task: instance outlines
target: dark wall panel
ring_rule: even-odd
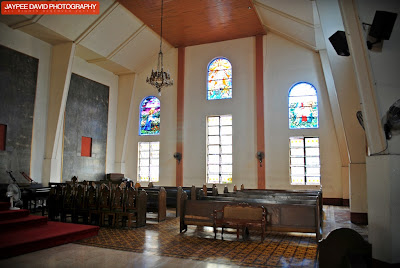
[[[86,180],[99,180],[104,179],[105,173],[106,155],[107,135],[108,115],[109,87],[72,73],[70,86],[66,106],[65,115],[64,138],[63,163],[63,181],[69,181],[73,176],[77,176],[79,181]],[[92,152],[91,157],[81,156],[81,151],[82,137],[87,137],[92,138]]]
[[[0,45],[0,124],[6,125],[7,132],[6,135],[5,150],[0,152],[0,183],[6,183],[10,182],[10,178],[6,171],[11,169],[18,182],[27,182],[18,172],[23,171],[29,175],[30,172],[31,149],[34,108],[39,60],[6,47]]]

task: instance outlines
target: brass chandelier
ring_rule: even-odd
[[[162,33],[163,11],[163,0],[162,0],[161,11],[161,23],[160,44],[160,50],[158,56],[158,60],[157,67],[156,71],[152,70],[150,77],[147,77],[146,82],[155,87],[158,91],[159,96],[161,96],[161,90],[162,88],[167,87],[173,85],[173,81],[170,77],[170,76],[169,72],[165,72],[163,68],[163,63],[162,42]]]

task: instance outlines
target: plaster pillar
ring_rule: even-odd
[[[115,150],[115,172],[125,174],[125,159],[127,144],[127,139],[129,136],[129,126],[131,121],[131,117],[134,109],[133,105],[134,95],[134,91],[136,79],[135,78],[135,74],[128,74],[124,75],[120,75],[118,82],[118,103],[116,131]]]
[[[52,51],[49,102],[47,120],[45,158],[43,164],[43,176],[42,181],[43,185],[47,185],[49,181],[56,182],[61,182],[62,160],[62,143],[64,116],[65,109],[72,71],[72,65],[76,46],[73,42],[69,42],[53,46]]]
[[[367,200],[367,193],[366,170],[366,163],[350,163],[349,167],[350,187],[349,185],[350,206],[350,210],[351,222],[358,224],[368,224],[367,215],[368,211]]]
[[[360,103],[360,99],[357,82],[352,56],[348,57],[341,56],[337,54],[329,40],[329,37],[339,30],[344,30],[343,20],[340,8],[339,1],[325,0],[316,0],[317,6],[326,47],[326,51],[320,51],[323,68],[326,79],[329,96],[334,117],[337,115],[341,115],[341,120],[335,120],[335,128],[337,128],[338,141],[342,159],[342,167],[347,166],[346,157],[348,162],[350,186],[349,188],[350,204],[350,210],[354,217],[365,220],[363,222],[357,221],[357,223],[362,223],[366,224],[367,214],[367,206],[365,180],[365,163],[366,150],[365,139],[365,133],[358,121],[356,115],[357,111],[361,110]],[[346,151],[342,146],[346,144]],[[344,132],[340,129],[343,128]]]
[[[347,166],[342,166],[341,170],[342,186],[342,205],[346,206],[350,206],[349,200],[350,198],[350,191],[349,186],[350,188],[350,182],[349,180],[350,176],[349,171],[349,167]]]
[[[399,196],[400,190],[400,155],[378,155],[367,157],[367,172],[368,194],[368,239],[372,246],[372,258],[389,263],[400,263],[400,234],[399,230],[400,222],[400,200]]]

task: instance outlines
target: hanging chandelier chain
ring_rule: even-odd
[[[158,91],[160,96],[161,94],[161,89],[165,87],[171,86],[173,85],[173,81],[170,76],[169,72],[165,72],[163,69],[163,55],[162,50],[163,22],[163,0],[162,1],[161,5],[160,36],[160,49],[158,57],[157,69],[156,71],[152,70],[150,77],[148,77],[145,81],[155,87]]]
[[[161,71],[162,69],[163,71],[163,58],[162,47],[162,43],[163,25],[163,0],[162,0],[161,9],[161,17],[160,22],[161,20],[160,27],[160,50],[158,58],[158,61],[157,70]]]
[[[162,41],[163,29],[162,25],[163,27],[163,0],[162,0],[161,11],[161,21],[160,26],[161,24],[160,37],[160,51],[162,54]]]

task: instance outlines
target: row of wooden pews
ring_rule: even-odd
[[[221,211],[226,204],[233,204],[245,203],[253,206],[262,207],[266,208],[267,218],[266,230],[273,231],[302,232],[307,233],[315,233],[317,242],[320,240],[322,233],[322,225],[323,221],[322,216],[322,188],[316,191],[308,190],[297,191],[289,190],[277,190],[245,189],[242,185],[241,189],[230,193],[225,188],[223,194],[217,195],[211,195],[204,196],[197,200],[189,199],[184,192],[181,199],[180,232],[186,231],[188,225],[213,226],[214,222],[213,215],[214,211]]]
[[[130,185],[123,184],[119,185],[111,185],[91,183],[75,183],[62,184],[52,185],[47,202],[48,216],[51,220],[59,219],[65,223],[69,217],[73,223],[81,222],[87,224],[105,225],[106,221],[109,226],[126,226],[131,227],[132,222],[135,227],[145,226],[146,222],[146,215],[147,193],[134,188]]]
[[[190,186],[192,187],[170,186],[154,186],[152,182],[146,187],[142,187],[138,185],[139,189],[146,191],[149,195],[148,198],[148,202],[147,206],[148,212],[153,212],[158,213],[158,220],[160,221],[165,219],[164,214],[160,215],[160,214],[165,212],[167,208],[176,208],[176,217],[180,216],[180,210],[182,193],[186,193],[189,198],[194,200],[203,198],[205,196],[210,195],[214,196],[218,195],[218,190],[216,186],[208,187],[204,184],[202,187]],[[164,196],[162,192],[159,196],[160,189],[164,189],[166,194],[166,200],[164,206]]]

